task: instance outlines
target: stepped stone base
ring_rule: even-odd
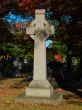
[[[37,80],[33,80],[26,89],[26,96],[31,97],[51,97],[53,93],[53,88],[51,84],[50,84],[48,80],[43,81]]]
[[[64,101],[63,96],[64,95],[60,93],[56,93],[54,94],[50,97],[44,98],[46,97],[29,97],[24,94],[21,95],[16,98],[15,102],[19,102],[28,104],[28,103],[32,104],[32,103],[36,104],[34,103],[41,104],[51,104],[56,105],[60,104]]]
[[[49,82],[48,80],[44,81],[36,81],[34,79],[26,89],[26,92],[23,94],[17,97],[15,101],[16,102],[31,103],[36,103],[51,104],[56,105],[60,103],[61,101],[62,103],[63,98],[63,94],[59,93],[53,93],[53,88]]]

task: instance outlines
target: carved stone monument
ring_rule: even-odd
[[[33,79],[29,85],[26,89],[25,94],[23,96],[19,96],[16,101],[23,101],[30,102],[34,103],[32,102],[43,103],[48,103],[59,104],[57,103],[61,102],[62,96],[62,94],[58,93],[54,93],[53,95],[53,88],[52,86],[47,79],[47,69],[46,64],[47,66],[46,61],[46,50],[45,41],[48,37],[49,35],[54,33],[54,26],[48,23],[48,22],[45,18],[45,10],[43,9],[39,9],[41,10],[35,10],[35,20],[32,21],[29,27],[27,27],[26,32],[26,34],[29,34],[34,41],[34,66],[33,75]]]
[[[33,79],[31,83],[29,85],[27,89],[26,87],[26,96],[41,97],[51,97],[53,93],[53,88],[52,86],[47,79],[47,69],[46,64],[47,66],[46,61],[46,50],[45,41],[48,37],[50,34],[54,33],[54,26],[49,24],[47,20],[45,18],[45,10],[43,9],[39,9],[41,10],[36,10],[35,13],[35,20],[31,22],[30,26],[28,28],[27,26],[26,33],[27,34],[29,34],[34,41],[34,68]]]

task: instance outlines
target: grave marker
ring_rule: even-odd
[[[54,26],[48,23],[48,22],[45,18],[45,10],[43,9],[39,9],[35,10],[35,20],[32,21],[29,27],[27,27],[26,32],[26,34],[29,34],[34,41],[34,63],[33,78],[32,82],[29,85],[27,89],[26,87],[26,96],[35,97],[51,97],[53,93],[53,88],[52,86],[47,79],[47,69],[46,64],[47,66],[46,61],[46,50],[45,41],[49,36],[49,35],[54,33]]]

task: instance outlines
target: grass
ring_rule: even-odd
[[[76,95],[72,93],[71,92],[62,90],[62,91],[58,90],[59,93],[59,91],[62,92],[64,92],[64,97],[67,96],[69,97],[63,102],[59,105],[43,104],[39,104],[35,103],[35,104],[30,103],[18,102],[16,104],[15,100],[17,96],[23,93],[24,93],[25,89],[28,84],[28,82],[26,82],[25,78],[17,78],[7,79],[1,78],[0,81],[0,110],[82,110],[82,99],[77,96],[72,98],[73,95]]]

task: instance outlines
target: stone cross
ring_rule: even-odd
[[[47,79],[47,74],[46,59],[46,50],[45,41],[49,36],[49,35],[54,33],[54,26],[48,23],[48,22],[45,18],[45,10],[43,9],[39,9],[35,10],[35,20],[32,21],[29,27],[27,27],[26,32],[26,34],[29,34],[34,41],[34,62],[33,79],[31,83],[29,85],[27,89],[26,87],[26,96],[37,97],[51,97],[51,96],[53,92],[53,88]]]

